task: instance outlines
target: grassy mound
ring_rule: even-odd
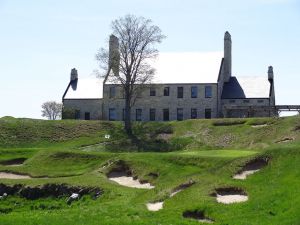
[[[21,180],[0,179],[0,183],[11,186],[20,184],[31,191],[47,185],[65,184],[69,186],[99,188],[101,194],[96,200],[87,194],[68,205],[66,201],[68,196],[55,198],[43,192],[48,197],[28,200],[17,194],[12,194],[0,199],[0,224],[16,225],[31,224],[59,224],[66,225],[73,224],[162,224],[199,224],[199,220],[212,220],[216,225],[227,224],[243,225],[248,224],[284,225],[297,224],[300,220],[300,200],[299,189],[300,185],[299,116],[289,118],[256,118],[237,120],[193,120],[164,123],[134,123],[135,140],[131,140],[125,135],[120,122],[78,121],[49,121],[7,118],[0,118],[0,163],[0,171],[29,174],[34,178]],[[117,166],[119,162],[124,162],[134,176],[141,180],[148,181],[156,187],[149,190],[132,188],[121,186],[107,178],[107,174]],[[248,194],[249,201],[227,205],[217,203],[216,198],[210,194],[233,187]],[[232,179],[232,176],[258,158],[270,160],[261,170],[243,180]],[[147,210],[146,203],[164,201],[163,208],[155,213]],[[14,166],[7,163],[21,158],[26,160],[20,166]],[[189,185],[174,196],[170,195],[184,184],[188,184],[192,181],[193,185]],[[292,138],[290,142],[276,143],[285,138]],[[105,138],[105,134],[110,134],[110,139]],[[264,124],[268,126],[251,127]]]

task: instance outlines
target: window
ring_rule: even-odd
[[[154,87],[150,87],[150,96],[156,96],[156,91]]]
[[[151,108],[149,113],[150,115],[149,114],[150,120],[151,121],[155,121],[156,111],[155,109]]]
[[[125,121],[125,109],[123,107],[122,112],[122,120]]]
[[[246,99],[242,101],[244,102],[242,103],[247,103],[251,102],[247,99]]]
[[[196,119],[197,117],[197,109],[196,108],[192,108],[191,111],[191,119]]]
[[[191,98],[197,98],[198,89],[197,86],[192,86],[191,89]]]
[[[85,112],[85,120],[90,120],[90,112]]]
[[[142,109],[136,109],[136,121],[141,121],[142,119]]]
[[[211,117],[211,109],[205,109],[205,119],[210,119]]]
[[[111,86],[113,87],[110,87],[109,92],[109,96],[110,98],[114,98],[116,95],[116,90],[115,86]]]
[[[183,98],[183,87],[177,87],[177,98]]]
[[[205,98],[211,98],[212,96],[212,87],[210,86],[205,86]]]
[[[169,121],[169,109],[163,109],[163,120],[165,121]]]
[[[231,99],[230,101],[229,99],[229,103],[235,103],[235,100]]]
[[[256,101],[259,103],[263,103],[265,101],[261,99],[260,99]]]
[[[80,119],[80,110],[75,110],[75,119]]]
[[[183,121],[183,108],[177,108],[177,120],[181,121],[182,119]]]
[[[169,96],[170,88],[168,87],[164,87],[164,96]]]
[[[111,121],[115,121],[116,119],[116,109],[114,108],[109,108],[109,120]]]

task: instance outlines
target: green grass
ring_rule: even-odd
[[[295,225],[300,224],[300,169],[299,117],[283,118],[255,118],[239,120],[199,120],[164,123],[138,123],[133,126],[137,138],[135,142],[128,140],[122,129],[122,123],[114,123],[91,121],[47,121],[7,118],[0,119],[0,161],[23,157],[27,159],[23,165],[17,167],[0,165],[0,171],[9,171],[28,174],[37,178],[25,180],[16,180],[0,179],[0,183],[11,184],[21,183],[32,186],[48,183],[64,183],[83,186],[98,186],[104,190],[104,194],[96,200],[86,196],[70,205],[66,204],[66,198],[55,199],[51,198],[32,200],[26,200],[16,196],[10,196],[4,200],[0,200],[0,225],[39,224],[147,224],[200,224],[195,220],[183,218],[182,213],[187,210],[204,210],[207,217],[214,219],[217,225],[231,224],[236,225],[255,225],[259,224],[270,225],[278,224]],[[107,179],[106,174],[111,168],[102,166],[119,160],[125,161],[140,179],[150,181],[156,188],[149,190],[135,189],[121,186]],[[211,195],[218,187],[240,187],[249,195],[249,201],[230,205],[219,204]],[[244,180],[233,180],[232,176],[248,161],[259,156],[268,156],[270,161],[268,166]],[[164,208],[157,212],[149,212],[144,204],[164,199]],[[171,198],[169,196],[173,189],[193,179],[195,184]],[[280,144],[275,142],[286,137],[293,137],[293,142]],[[252,128],[256,124],[268,124],[268,127]],[[104,134],[111,134],[111,139],[105,139]],[[159,174],[158,178],[148,175],[151,173]]]

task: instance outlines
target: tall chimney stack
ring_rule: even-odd
[[[273,68],[274,67],[270,66],[268,68],[268,80],[271,82],[273,82],[274,76],[273,72]]]
[[[78,73],[76,69],[74,67],[71,71],[70,80],[73,81],[78,80]]]
[[[224,81],[227,82],[228,82],[232,74],[232,44],[230,32],[226,31],[224,37],[224,73],[225,77]]]
[[[119,45],[119,41],[117,37],[112,34],[111,36],[110,34],[109,45],[109,71],[111,68],[115,76],[119,75],[119,66],[120,60]]]

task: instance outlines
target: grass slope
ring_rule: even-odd
[[[23,184],[34,186],[49,183],[64,183],[83,186],[99,186],[104,190],[104,194],[94,201],[89,195],[67,206],[65,198],[56,199],[52,198],[33,200],[26,200],[16,196],[9,196],[4,200],[0,200],[0,225],[37,224],[176,224],[199,224],[197,220],[183,218],[182,214],[187,210],[203,210],[206,216],[213,219],[217,225],[232,224],[236,225],[253,224],[280,224],[295,225],[300,224],[300,184],[299,117],[277,119],[269,118],[234,120],[230,119],[220,120],[199,120],[164,123],[136,123],[134,128],[137,139],[133,142],[127,139],[119,122],[114,123],[93,121],[47,121],[24,119],[0,118],[0,171],[30,174],[34,179],[19,180],[0,179],[0,183],[11,184]],[[107,179],[105,174],[111,169],[106,165],[119,160],[125,161],[140,179],[150,181],[156,188],[149,190],[136,189],[121,186]],[[249,195],[249,201],[228,205],[218,204],[212,194],[218,187],[240,187]],[[268,166],[244,180],[233,180],[232,176],[248,161],[259,156],[268,156],[270,161]],[[144,204],[164,200],[164,208],[157,212],[149,212]],[[193,179],[195,184],[171,198],[169,196],[173,189]],[[3,161],[21,157],[27,159],[22,166],[13,166],[1,165]],[[294,140],[287,143],[275,143],[288,138]],[[111,139],[105,139],[104,134],[111,134]],[[251,127],[258,124],[267,124],[267,126]],[[150,175],[158,173],[158,177]]]

